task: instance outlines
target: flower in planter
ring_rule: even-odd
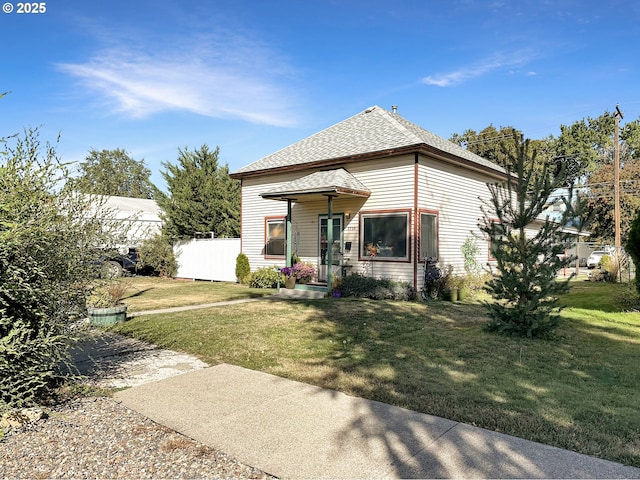
[[[125,294],[129,287],[129,284],[123,281],[112,280],[108,282],[96,284],[91,290],[86,302],[89,308],[110,308],[122,303]]]
[[[295,275],[293,268],[294,267],[284,267],[280,269],[280,271],[286,278],[290,278]]]
[[[315,268],[309,263],[299,262],[290,267],[285,267],[280,269],[280,272],[287,278],[295,278],[298,282],[303,283],[307,283],[314,277],[315,273]]]
[[[293,270],[293,274],[299,282],[304,283],[308,282],[314,277],[315,273],[315,269],[312,264],[300,262],[295,264],[290,268]]]

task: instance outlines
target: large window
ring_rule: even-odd
[[[408,260],[409,244],[409,212],[394,212],[384,213],[361,213],[361,223],[360,254],[361,258],[381,260]]]
[[[286,251],[285,243],[286,235],[286,229],[285,218],[280,217],[276,218],[265,218],[265,245],[264,254],[268,257],[286,257]]]
[[[420,261],[427,257],[431,257],[438,259],[439,254],[438,249],[438,214],[435,212],[420,212]]]

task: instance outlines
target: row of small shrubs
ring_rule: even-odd
[[[342,297],[350,297],[367,298],[380,300],[387,299],[408,301],[416,299],[416,290],[410,283],[383,278],[378,279],[361,275],[356,273],[344,277],[336,288],[340,292]]]

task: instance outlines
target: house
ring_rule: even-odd
[[[490,246],[478,229],[481,200],[490,198],[487,184],[504,181],[506,173],[504,169],[412,123],[398,114],[395,107],[390,111],[374,106],[339,123],[233,172],[232,177],[242,181],[241,235],[243,251],[248,257],[253,270],[265,266],[290,264],[292,255],[317,267],[317,281],[331,285],[332,279],[352,272],[406,281],[421,289],[424,257],[436,257],[442,265],[451,265],[458,271],[463,271],[464,261],[461,248],[467,238],[475,234],[480,239],[477,261],[483,264],[490,260]]]

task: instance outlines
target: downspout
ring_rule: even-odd
[[[328,194],[327,219],[327,285],[327,292],[331,291],[332,285],[332,264],[333,260],[332,256],[333,236],[333,228],[332,205],[332,196]]]
[[[286,266],[291,268],[292,264],[292,204],[292,200],[287,198],[287,207],[286,230]]]

